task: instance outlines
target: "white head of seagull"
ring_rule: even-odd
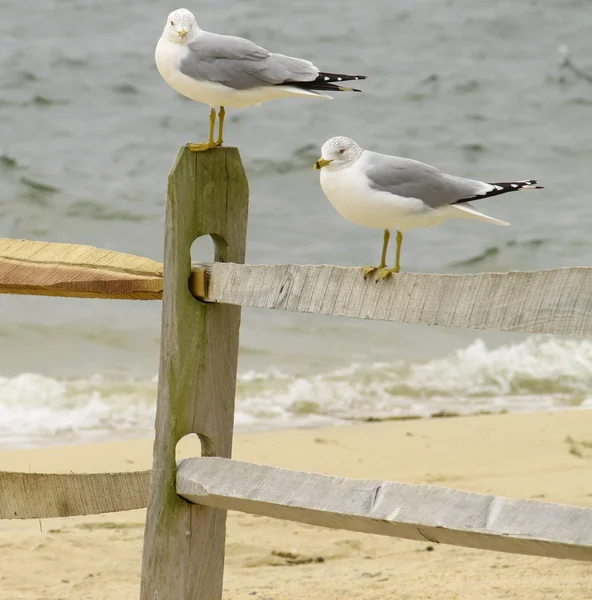
[[[364,151],[357,143],[348,137],[338,136],[330,139],[323,144],[321,152],[321,157],[315,164],[315,169],[320,169],[327,166],[332,171],[341,169],[351,165],[357,160]]]
[[[164,28],[163,35],[169,42],[177,44],[188,44],[200,30],[194,15],[187,9],[181,8],[170,13],[168,17]]]

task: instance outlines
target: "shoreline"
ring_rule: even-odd
[[[592,344],[587,340],[571,340],[539,335],[488,345],[478,334],[467,344],[423,357],[414,352],[403,360],[389,353],[387,362],[376,362],[376,357],[349,356],[335,368],[304,368],[300,373],[282,369],[285,360],[262,358],[258,367],[241,370],[237,377],[235,416],[235,432],[244,433],[281,429],[323,427],[368,419],[426,417],[438,412],[472,414],[482,411],[496,412],[504,409],[515,412],[592,408],[592,397],[585,392],[589,387],[590,373],[587,367],[592,359]],[[14,377],[0,377],[0,405],[4,418],[1,424],[0,450],[104,442],[153,436],[157,392],[156,375],[143,376],[104,374],[70,379],[23,372]]]
[[[276,432],[306,430],[320,430],[338,428],[370,423],[403,422],[464,418],[507,415],[512,414],[537,414],[541,412],[550,413],[592,410],[592,405],[551,407],[546,409],[533,409],[515,410],[504,408],[498,410],[478,409],[472,412],[464,413],[443,409],[428,415],[412,414],[377,416],[372,415],[356,417],[335,417],[318,413],[313,413],[320,418],[330,422],[314,422],[283,426],[244,428],[235,426],[234,436],[240,436]],[[136,437],[132,434],[111,437],[108,433],[104,436],[97,436],[97,440],[90,440],[72,439],[56,437],[55,442],[38,444],[33,446],[11,446],[3,447],[0,443],[0,455],[7,452],[36,451],[52,448],[57,448],[76,446],[93,446],[117,443],[137,442],[154,439],[147,436]]]
[[[430,484],[483,493],[592,507],[592,410],[560,411],[365,423],[329,428],[284,430],[235,434],[234,459],[362,479],[388,479],[401,482]],[[265,598],[275,600],[298,598],[323,598],[327,600],[430,597],[438,590],[437,598],[536,598],[589,599],[592,588],[592,564],[481,551],[321,528],[232,512],[228,518],[225,599]],[[138,596],[144,509],[93,516],[21,521],[0,521],[0,545],[6,558],[0,562],[0,600],[64,599],[116,600]],[[43,472],[88,472],[146,470],[152,466],[152,440],[141,440],[6,451],[0,452],[0,470]],[[182,440],[178,448],[179,458],[200,454],[196,436]]]

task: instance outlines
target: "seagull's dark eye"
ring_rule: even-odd
[[[344,148],[343,148],[339,150],[339,154],[344,154],[345,150]]]
[[[171,20],[170,23],[173,27],[175,25],[174,21]]]

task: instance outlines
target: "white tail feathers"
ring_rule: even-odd
[[[448,208],[458,211],[454,216],[458,218],[466,218],[478,220],[500,226],[510,226],[510,223],[484,214],[475,209],[467,203],[459,204],[452,205]]]

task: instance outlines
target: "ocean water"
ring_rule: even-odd
[[[225,142],[240,147],[251,187],[247,261],[253,263],[331,263],[345,266],[370,264],[379,258],[382,232],[358,228],[337,216],[321,192],[313,165],[326,138],[346,134],[365,147],[429,162],[452,173],[485,180],[538,178],[547,189],[493,198],[479,206],[487,213],[513,223],[511,229],[460,221],[407,234],[401,259],[404,270],[449,273],[520,270],[591,264],[592,258],[592,206],[588,181],[592,149],[592,84],[559,67],[558,45],[568,45],[579,67],[592,72],[591,13],[587,0],[545,0],[517,3],[510,0],[319,2],[278,3],[267,0],[188,3],[204,29],[249,37],[270,50],[310,58],[323,69],[368,74],[361,94],[338,94],[333,101],[291,99],[228,113]],[[164,203],[168,170],[180,144],[206,139],[208,108],[181,97],[162,81],[154,65],[153,51],[169,11],[179,6],[167,0],[39,0],[24,11],[22,3],[0,0],[0,236],[90,244],[162,260]],[[592,405],[592,341],[412,326],[244,309],[237,398],[237,430],[344,423],[356,418],[476,411],[555,409]],[[161,303],[0,296],[0,449],[151,435],[155,408]],[[210,260],[213,249],[202,240],[194,246],[194,259]]]

